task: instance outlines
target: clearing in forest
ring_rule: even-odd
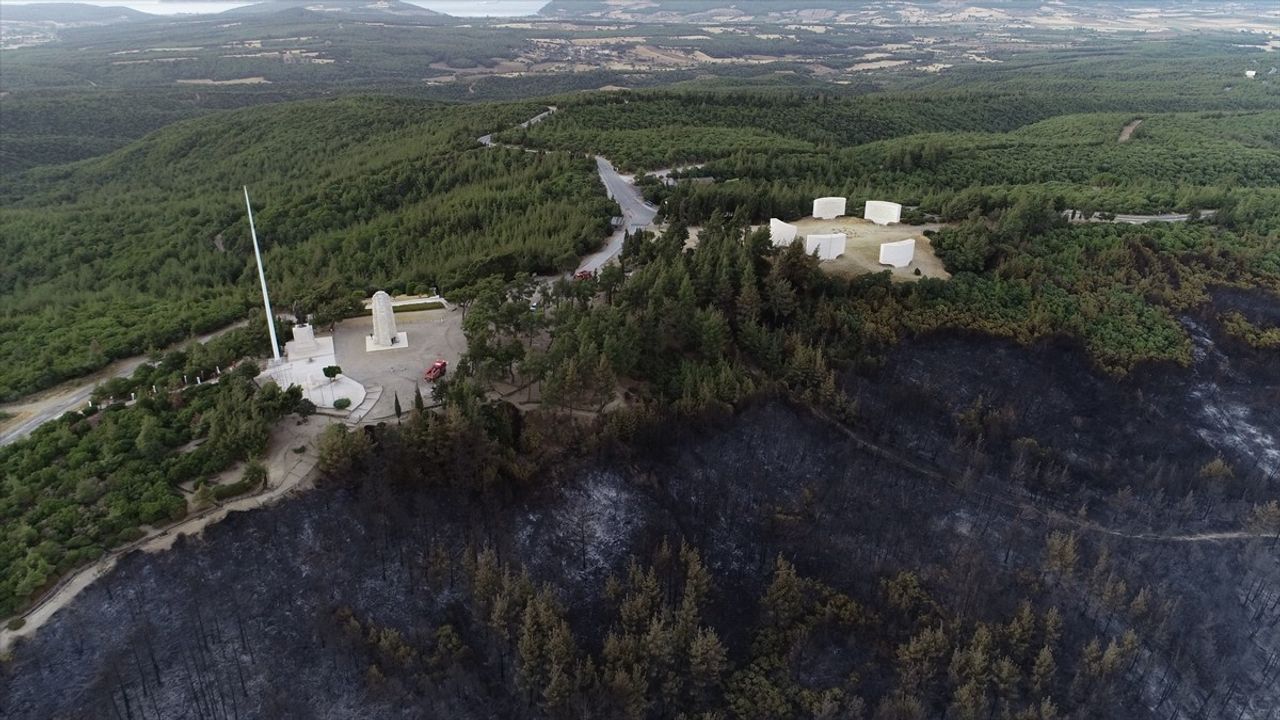
[[[915,281],[922,277],[951,278],[942,262],[934,253],[931,242],[923,232],[940,230],[945,225],[939,224],[909,225],[895,224],[884,226],[856,217],[841,217],[829,220],[806,217],[794,222],[801,237],[812,234],[843,233],[847,236],[846,252],[835,260],[823,261],[822,268],[833,274],[851,276],[888,270],[895,281]],[[907,267],[897,268],[879,264],[879,250],[882,243],[904,240],[911,238],[917,239],[913,261]],[[920,275],[914,274],[918,268]]]
[[[1143,120],[1144,119],[1140,118],[1132,121],[1123,127],[1117,142],[1123,143],[1129,141],[1133,132],[1142,124]]]

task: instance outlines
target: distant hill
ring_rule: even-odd
[[[428,18],[447,18],[445,15],[399,0],[267,0],[269,1],[232,9],[220,14],[225,16],[258,15],[281,12],[288,10],[304,10],[319,16],[336,16],[358,18],[372,18],[385,19],[390,16],[419,19]]]
[[[124,7],[106,7],[77,3],[35,3],[29,4],[6,5],[3,12],[3,20],[13,22],[99,23],[123,22],[150,19],[157,16]]]

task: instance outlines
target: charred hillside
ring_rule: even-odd
[[[735,414],[678,423],[641,424],[626,440],[497,490],[442,484],[438,477],[486,477],[465,454],[466,434],[444,417],[369,431],[370,449],[341,480],[265,510],[237,515],[163,554],[129,556],[14,653],[0,677],[0,694],[10,717],[664,717],[715,710],[739,717],[958,717],[1266,717],[1278,706],[1280,571],[1274,539],[1234,531],[1244,507],[1276,492],[1257,445],[1218,443],[1214,416],[1185,392],[1207,383],[1224,402],[1243,402],[1262,438],[1276,435],[1274,407],[1258,389],[1274,388],[1280,375],[1272,357],[1225,340],[1215,311],[1184,320],[1205,330],[1195,365],[1122,381],[1109,379],[1057,347],[1022,349],[998,341],[954,336],[923,339],[899,348],[879,372],[844,378],[863,419],[843,427],[781,400],[760,400]],[[434,471],[422,465],[423,437],[448,446]],[[1200,472],[1221,455],[1232,476]],[[1255,295],[1218,297],[1239,307],[1262,302]],[[528,440],[535,417],[508,428]],[[1184,482],[1162,502],[1158,486]],[[1158,484],[1138,468],[1162,468]]]

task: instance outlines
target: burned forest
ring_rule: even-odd
[[[1242,380],[1280,382],[1276,359],[1229,340],[1209,311],[1182,320],[1202,332],[1197,364],[1120,382],[1093,371],[1077,349],[1051,345],[1026,348],[982,337],[933,337],[902,345],[876,370],[848,373],[841,381],[869,421],[835,422],[824,412],[781,398],[760,397],[734,412],[643,422],[595,442],[575,428],[558,437],[565,450],[528,477],[480,487],[485,440],[463,418],[420,416],[343,440],[364,450],[310,493],[266,509],[235,515],[162,554],[131,554],[14,653],[0,684],[14,717],[814,717],[1028,717],[1263,717],[1280,702],[1280,566],[1271,518],[1240,522],[1275,485],[1274,448],[1218,443],[1217,414],[1186,398],[1194,387],[1214,395],[1224,413],[1246,414],[1274,432],[1276,403],[1243,387]],[[1259,316],[1277,309],[1257,294],[1223,293],[1214,304]],[[554,418],[506,416],[511,443]],[[425,452],[442,468],[424,473]]]

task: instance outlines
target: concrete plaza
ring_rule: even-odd
[[[345,375],[369,388],[381,386],[381,396],[365,417],[366,421],[394,418],[394,398],[398,394],[403,410],[412,408],[415,385],[420,388],[427,403],[431,403],[431,382],[422,379],[424,371],[438,359],[446,360],[452,373],[466,349],[466,341],[461,327],[462,311],[454,308],[395,313],[397,329],[407,334],[407,347],[387,349],[376,352],[365,352],[365,337],[373,332],[372,317],[364,316],[345,320],[338,324],[333,334],[336,360]]]

